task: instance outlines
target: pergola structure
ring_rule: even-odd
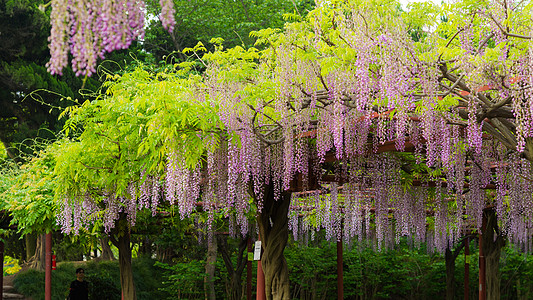
[[[344,202],[347,198],[343,194],[345,190],[344,184],[349,183],[346,165],[342,175],[334,172],[323,172],[318,177],[310,169],[306,175],[298,174],[291,183],[290,190],[293,194],[289,211],[296,218],[303,219],[317,213],[318,206],[305,200],[311,196],[317,198],[321,195],[338,194],[338,212],[341,216],[345,213]],[[460,233],[463,237],[459,241],[465,249],[465,255],[470,256],[469,242],[472,236],[478,235],[479,243],[479,300],[486,300],[485,257],[483,251],[483,241],[482,236],[487,224],[487,218],[484,213],[481,228],[475,225],[475,219],[461,224]],[[412,153],[421,151],[421,148],[406,137],[402,150],[398,152],[397,141],[389,140],[373,148],[367,155],[371,156],[383,153],[404,152]],[[343,234],[336,235],[337,251],[337,283],[338,299],[344,299],[343,286],[343,266],[342,262],[343,246]],[[432,179],[418,180],[411,181],[410,185],[426,188],[447,188],[446,178],[434,177]],[[324,163],[329,164],[348,163],[340,161],[332,150],[324,156]],[[465,266],[465,299],[469,299],[469,291],[468,278],[470,261],[466,259]],[[472,160],[467,160],[465,170],[470,177],[473,167],[478,163]],[[370,218],[370,213],[376,214],[376,207],[366,205],[366,208],[359,207],[369,213],[362,218]],[[372,198],[375,191],[372,187],[359,191],[368,198]],[[498,185],[491,181],[480,188],[484,190],[495,190]],[[260,284],[261,276],[258,271],[258,287],[257,291],[258,299],[265,299],[260,297],[264,292]],[[465,182],[462,191],[455,190],[455,194],[463,194],[469,192],[470,184]],[[299,137],[316,137],[317,130],[302,133]],[[498,162],[494,161],[490,165],[489,169],[491,173],[496,172]],[[436,209],[425,209],[425,215],[430,216],[437,214]],[[494,211],[495,207],[492,203],[484,207],[483,211]],[[392,216],[397,208],[389,207],[386,212]],[[389,111],[384,114],[374,114],[371,118],[377,118],[390,113]],[[491,135],[483,134],[483,139],[490,139]],[[411,118],[414,123],[418,122],[419,118]],[[449,198],[444,201],[453,201],[456,199]],[[418,143],[426,143],[422,138]],[[297,225],[292,230],[298,231]],[[462,92],[466,96],[469,92]],[[260,262],[257,268],[261,268]],[[498,227],[495,223],[491,225]],[[447,247],[452,247],[449,243]],[[340,200],[341,196],[345,199]]]

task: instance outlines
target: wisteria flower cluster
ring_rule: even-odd
[[[145,15],[146,9],[144,0],[52,0],[51,23],[52,27],[49,42],[51,58],[47,65],[48,71],[52,74],[62,74],[62,70],[69,64],[69,51],[72,56],[71,63],[73,69],[77,76],[84,75],[89,76],[96,72],[97,59],[103,59],[105,54],[117,50],[128,48],[135,39],[142,39],[144,35]],[[160,17],[165,28],[172,31],[175,24],[173,0],[160,0],[162,10]]]

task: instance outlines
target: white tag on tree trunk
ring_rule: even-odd
[[[254,260],[257,261],[261,259],[261,241],[257,241],[255,242],[254,253]]]

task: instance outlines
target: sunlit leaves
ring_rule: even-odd
[[[54,201],[54,192],[56,185],[56,181],[53,175],[53,170],[55,162],[55,154],[58,149],[58,145],[51,145],[46,150],[40,151],[39,156],[34,157],[27,163],[21,166],[4,166],[0,172],[1,181],[0,182],[0,196],[3,200],[2,209],[9,211],[12,218],[12,223],[18,227],[18,230],[25,233],[49,231],[55,228],[55,215],[57,207]]]
[[[74,122],[83,130],[81,134],[63,145],[63,151],[57,157],[56,175],[61,179],[57,194],[79,197],[86,193],[102,194],[111,192],[119,196],[125,194],[129,184],[141,180],[141,170],[158,177],[163,176],[168,153],[177,152],[185,159],[186,167],[195,168],[208,147],[217,143],[222,126],[216,114],[217,105],[207,98],[199,97],[202,84],[195,75],[184,77],[176,72],[168,72],[155,73],[138,68],[132,72],[119,76],[113,76],[108,83],[107,95],[70,111],[71,116],[67,126]]]

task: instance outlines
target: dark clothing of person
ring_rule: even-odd
[[[75,280],[71,283],[70,287],[69,300],[88,300],[88,281],[83,281]]]

